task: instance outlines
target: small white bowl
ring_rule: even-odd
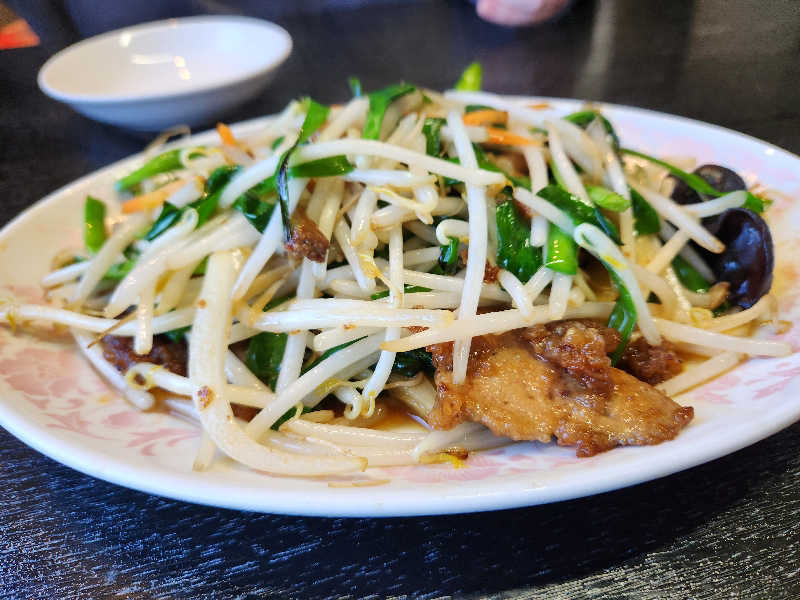
[[[269,81],[277,67],[291,54],[292,38],[283,28],[267,21],[237,16],[202,16],[151,22],[103,34],[77,43],[52,56],[39,71],[38,83],[42,91],[92,119],[137,130],[158,131],[180,123],[194,126],[209,123],[216,117],[257,95]]]

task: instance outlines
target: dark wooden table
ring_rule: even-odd
[[[706,598],[797,598],[800,594],[800,425],[796,425],[736,454],[670,477],[607,494],[548,506],[473,515],[394,519],[320,519],[251,514],[185,504],[130,491],[77,473],[42,456],[0,429],[0,598],[343,597]],[[270,89],[232,116],[238,120],[276,111],[291,98],[308,93],[323,102],[346,98],[346,76],[358,73],[367,89],[402,78],[436,88],[450,86],[462,66],[476,57],[486,65],[485,88],[502,92],[590,98],[657,109],[730,127],[798,152],[800,148],[800,5],[795,1],[642,2],[638,0],[579,2],[559,22],[532,29],[508,30],[480,22],[467,2],[420,2],[323,11],[312,1],[283,13],[270,3],[243,2],[240,11],[276,19],[294,35],[295,50]],[[87,120],[43,96],[36,87],[36,72],[46,57],[86,32],[128,24],[122,3],[105,3],[101,22],[79,13],[74,27],[59,8],[33,8],[25,9],[43,39],[42,47],[2,52],[0,61],[0,219],[3,223],[50,191],[86,173],[140,149],[144,139]],[[195,10],[202,2],[177,2],[152,17]]]

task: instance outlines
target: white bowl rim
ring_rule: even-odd
[[[142,23],[103,33],[80,41],[61,50],[49,58],[40,69],[37,76],[37,83],[43,92],[54,99],[68,103],[112,104],[147,101],[153,101],[183,98],[235,86],[259,77],[277,67],[287,59],[293,48],[292,36],[282,27],[270,21],[242,15],[199,15],[166,19]],[[233,77],[222,77],[214,83],[199,85],[193,88],[175,92],[127,94],[102,94],[65,92],[53,87],[46,81],[47,73],[63,57],[79,48],[91,45],[126,32],[147,29],[159,29],[200,22],[216,22],[223,23],[245,22],[268,29],[279,36],[285,44],[283,51],[274,59],[264,64],[261,68]]]

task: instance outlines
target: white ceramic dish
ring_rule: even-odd
[[[220,459],[209,473],[191,472],[199,432],[191,425],[168,415],[138,413],[109,391],[69,342],[22,334],[13,337],[6,328],[0,328],[0,423],[23,441],[58,461],[88,474],[132,488],[188,501],[233,508],[289,514],[371,516],[436,514],[488,510],[558,501],[615,489],[670,474],[724,455],[769,436],[800,418],[800,354],[778,359],[755,359],[677,400],[695,406],[696,418],[675,440],[657,446],[619,448],[588,459],[575,459],[574,449],[542,444],[522,444],[472,455],[464,468],[441,465],[371,469],[355,478],[303,479],[272,477]],[[750,182],[756,177],[775,192],[776,201],[769,213],[777,254],[774,289],[784,318],[796,322],[800,316],[800,259],[795,250],[800,218],[800,207],[787,198],[800,198],[800,158],[775,147],[735,132],[689,120],[632,108],[609,106],[603,108],[627,145],[662,156],[688,156],[733,167]],[[80,246],[82,203],[87,192],[112,199],[112,182],[139,162],[141,157],[132,157],[85,177],[52,194],[10,223],[0,234],[0,282],[3,292],[32,302],[42,297],[37,284],[54,253],[66,245]],[[576,110],[582,103],[570,100],[536,99],[550,102],[556,115]],[[252,132],[264,123],[261,119],[234,127],[236,133]],[[780,337],[800,345],[800,326]],[[215,134],[195,135],[196,143],[215,143]],[[372,484],[366,487],[338,487],[352,482]]]
[[[46,94],[71,106],[77,111],[96,120],[139,130],[156,131],[184,123],[193,126],[206,123],[258,94],[269,81],[277,68],[288,56],[292,48],[292,39],[284,29],[270,22],[239,16],[204,16],[151,22],[107,33],[74,44],[51,57],[39,71],[38,84]]]

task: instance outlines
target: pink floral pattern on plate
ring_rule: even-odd
[[[57,341],[27,337],[25,333],[12,334],[3,328],[0,332],[0,376],[8,388],[16,392],[42,414],[44,426],[49,429],[68,432],[74,436],[102,440],[106,443],[136,449],[142,456],[153,456],[158,446],[173,447],[184,442],[188,444],[184,450],[188,452],[200,433],[195,429],[177,420],[179,427],[171,426],[153,428],[153,416],[163,420],[167,415],[149,415],[133,409],[112,389],[101,378],[75,349],[70,338]],[[117,411],[105,417],[109,408]]]
[[[55,402],[70,409],[80,409],[88,396],[104,393],[108,389],[94,374],[83,359],[70,349],[54,349],[31,347],[26,347],[9,356],[4,352],[0,362],[0,373],[8,385],[21,393],[33,404],[41,410],[47,409],[51,403]],[[4,344],[4,348],[13,349],[14,345]],[[0,339],[6,339],[4,331]]]
[[[394,467],[382,469],[388,478],[401,478],[406,481],[426,484],[450,482],[469,482],[493,478],[546,471],[577,464],[581,460],[576,457],[573,449],[544,447],[540,444],[521,444],[505,449],[500,449],[471,454],[462,466],[448,462],[427,465],[423,468],[417,467]]]

